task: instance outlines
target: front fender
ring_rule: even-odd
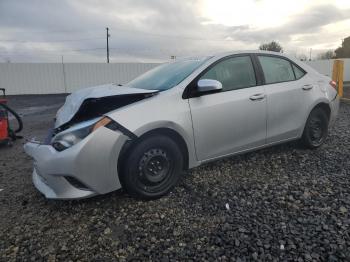
[[[184,140],[188,148],[189,164],[189,168],[191,168],[199,165],[196,155],[191,115],[189,105],[187,100],[181,98],[182,90],[181,91],[174,89],[176,90],[170,90],[163,92],[152,98],[109,113],[107,116],[111,118],[134,134],[139,137],[146,133],[159,128],[168,128],[178,133]]]

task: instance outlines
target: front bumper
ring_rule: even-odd
[[[120,150],[128,137],[118,131],[113,131],[104,127],[100,127],[84,139],[72,147],[60,152],[56,151],[51,145],[45,145],[29,142],[24,145],[25,152],[34,159],[34,170],[32,176],[35,187],[48,198],[53,199],[76,199],[90,197],[95,195],[108,193],[121,188],[121,186],[118,175],[117,166]]]

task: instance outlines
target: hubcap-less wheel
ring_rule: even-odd
[[[139,174],[140,178],[145,185],[154,186],[162,182],[167,176],[170,170],[171,162],[167,155],[165,151],[161,149],[151,149],[144,153],[139,163]]]
[[[323,110],[319,108],[315,108],[310,114],[305,127],[302,139],[305,145],[310,148],[316,148],[322,145],[326,138],[328,133],[328,117],[324,110]]]
[[[158,198],[168,193],[177,183],[181,176],[184,165],[184,161],[182,153],[176,142],[172,139],[166,136],[160,134],[141,139],[125,153],[125,159],[122,159],[120,178],[122,185],[128,193],[139,198],[146,199],[153,199]]]
[[[319,144],[322,143],[323,137],[324,139],[323,132],[324,134],[323,129],[322,121],[319,119],[315,117],[311,119],[310,124],[310,129],[309,129],[311,141],[315,144]]]

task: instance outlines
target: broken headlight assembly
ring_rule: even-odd
[[[68,149],[82,140],[97,129],[102,126],[105,126],[109,128],[112,122],[113,123],[115,122],[110,119],[111,118],[104,117],[97,121],[95,119],[78,124],[56,135],[53,139],[51,145],[58,151],[62,151]]]

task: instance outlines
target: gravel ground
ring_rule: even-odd
[[[350,215],[350,104],[342,104],[337,124],[331,131],[326,144],[317,150],[305,150],[296,143],[290,143],[219,161],[189,171],[182,183],[167,196],[155,201],[144,202],[133,199],[121,191],[81,201],[47,201],[31,184],[32,160],[24,154],[22,147],[23,141],[17,141],[13,148],[0,148],[0,199],[0,261],[73,261],[150,260],[173,261],[177,260],[236,261],[262,260],[267,261],[350,261]],[[62,95],[42,98],[28,97],[11,98],[11,103],[24,115],[25,127],[24,135],[42,137],[51,124],[54,113],[63,100]],[[36,106],[40,103],[46,105],[42,110]]]

